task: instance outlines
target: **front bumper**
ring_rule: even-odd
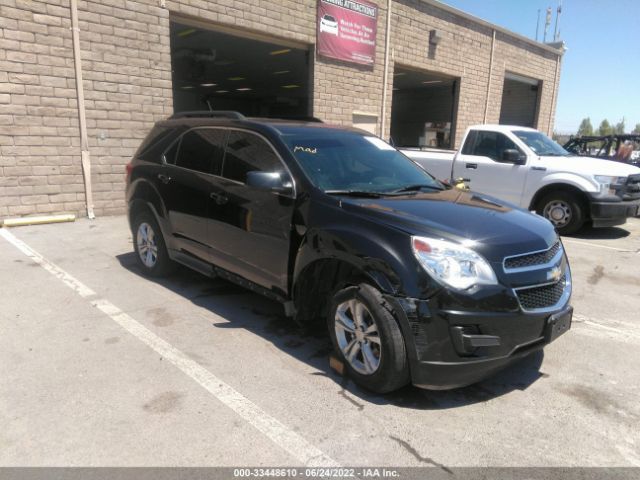
[[[555,310],[542,313],[508,312],[462,312],[437,310],[433,301],[390,297],[389,301],[395,304],[403,332],[409,358],[412,383],[417,387],[435,390],[444,390],[462,387],[481,381],[520,359],[542,348],[551,342],[556,337],[550,333],[554,327],[549,320],[562,316],[569,318],[568,328],[573,309],[568,302]]]
[[[606,227],[624,224],[628,217],[633,217],[640,214],[640,200],[626,201],[602,201],[592,198],[590,206],[592,223],[594,227]]]

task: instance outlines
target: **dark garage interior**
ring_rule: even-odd
[[[310,67],[309,50],[290,46],[193,26],[173,21],[170,30],[174,111],[207,110],[236,110],[248,116],[271,117],[307,117],[310,110]]]
[[[395,145],[401,147],[418,147],[451,148],[452,144],[451,134],[455,120],[457,82],[456,78],[429,72],[396,67],[394,72],[393,89],[393,97],[391,115],[391,137]]]
[[[502,99],[499,124],[514,125],[534,128],[536,124],[537,113],[538,109],[540,84],[538,80],[507,72],[505,76]]]

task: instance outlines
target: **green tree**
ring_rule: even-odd
[[[625,121],[624,116],[621,121],[616,124],[614,128],[614,133],[619,134],[624,134],[626,126],[625,125]]]
[[[632,133],[636,134],[640,134],[640,123],[638,123],[633,130]]]
[[[582,120],[578,129],[577,134],[577,135],[582,136],[592,136],[593,134],[593,127],[591,123],[591,121],[589,117],[587,117]]]
[[[602,136],[610,135],[613,133],[613,129],[607,119],[603,119],[598,129],[598,134]]]

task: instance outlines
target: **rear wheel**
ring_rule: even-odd
[[[164,240],[160,229],[153,215],[147,211],[142,211],[135,218],[132,225],[133,241],[137,260],[144,273],[151,276],[162,276],[167,274],[173,266],[173,262],[169,258]]]
[[[335,350],[345,365],[352,379],[360,386],[379,393],[386,393],[400,388],[409,382],[409,371],[405,343],[398,324],[392,313],[392,308],[384,299],[379,291],[370,285],[364,283],[338,291],[334,296],[328,319],[328,327]]]
[[[585,210],[584,205],[575,196],[568,192],[557,191],[544,196],[537,204],[536,211],[541,215],[550,221],[561,235],[571,234],[577,232],[583,225],[586,219]]]

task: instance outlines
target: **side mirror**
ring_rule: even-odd
[[[522,153],[515,149],[505,149],[502,153],[502,161],[505,162],[512,163],[516,165],[522,165],[526,164],[527,159],[526,155],[522,154]]]
[[[246,183],[247,185],[260,190],[270,191],[278,194],[289,195],[293,194],[293,185],[287,174],[276,172],[248,171],[246,178]]]

